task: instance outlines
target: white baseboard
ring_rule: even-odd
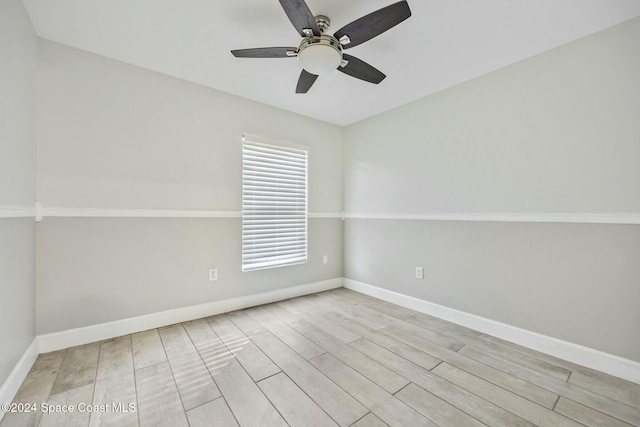
[[[38,341],[36,337],[34,339],[16,365],[4,383],[0,387],[0,403],[7,403],[12,402],[35,361],[38,355]],[[0,410],[0,422],[5,414],[6,413]]]
[[[39,352],[44,353],[61,349],[116,337],[146,330],[170,325],[232,311],[336,288],[342,287],[342,278],[338,278],[275,290],[192,306],[169,310],[161,312],[63,331],[38,336]]]
[[[11,402],[39,354],[164,326],[305,295],[342,287],[356,291],[458,324],[575,363],[635,382],[640,384],[640,363],[565,341],[457,310],[346,278],[339,278],[218,301],[90,326],[37,336],[0,389],[0,402]],[[4,413],[0,412],[0,421]]]
[[[452,322],[523,346],[538,351],[590,368],[610,374],[633,382],[640,383],[640,363],[604,352],[520,328],[482,317],[381,288],[360,282],[343,278],[344,287],[380,299]]]
[[[0,403],[11,402],[39,354],[129,334],[146,330],[250,307],[342,287],[342,278],[311,283],[218,301],[186,307],[90,326],[37,336],[30,345],[9,376],[0,388]],[[0,411],[0,421],[5,413]]]

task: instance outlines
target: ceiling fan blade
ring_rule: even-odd
[[[293,57],[297,56],[297,48],[293,47],[265,47],[263,48],[255,48],[232,50],[231,52],[235,57],[246,58],[276,58]]]
[[[345,50],[363,43],[381,34],[405,20],[411,16],[411,12],[407,1],[401,1],[362,17],[348,24],[336,32],[333,36],[341,42]]]
[[[321,34],[314,17],[304,0],[280,0],[280,3],[295,29],[299,32],[302,37],[306,36],[304,29],[312,29],[313,35],[318,36]]]
[[[338,70],[348,75],[371,83],[378,84],[387,76],[367,63],[357,58],[347,54],[343,54],[343,60],[347,61],[346,66],[339,66]]]
[[[303,69],[298,80],[296,88],[296,93],[303,93],[301,94],[307,93],[318,77],[318,75],[312,74],[308,72]]]

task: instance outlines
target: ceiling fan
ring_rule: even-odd
[[[357,46],[373,38],[395,26],[410,17],[411,13],[407,1],[401,1],[390,5],[360,18],[346,25],[332,35],[324,34],[330,24],[330,19],[323,15],[313,15],[304,0],[279,0],[290,21],[303,38],[298,47],[269,47],[232,50],[231,52],[235,57],[246,58],[284,58],[297,57],[302,69],[296,88],[296,93],[307,93],[319,75],[325,74],[336,69],[348,75],[377,85],[387,76],[367,63],[353,56],[343,53],[343,50]]]

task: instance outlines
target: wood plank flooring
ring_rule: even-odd
[[[490,336],[345,289],[334,290],[152,330],[40,355],[13,402],[31,405],[36,411],[5,414],[0,427],[19,426],[298,426],[448,426],[457,427],[506,426],[640,426],[640,385],[527,349]],[[74,412],[63,411],[64,404]]]

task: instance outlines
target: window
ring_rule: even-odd
[[[242,271],[248,271],[299,264],[307,262],[307,182],[308,148],[289,144],[284,144],[253,135],[245,134],[243,140],[242,230]]]

